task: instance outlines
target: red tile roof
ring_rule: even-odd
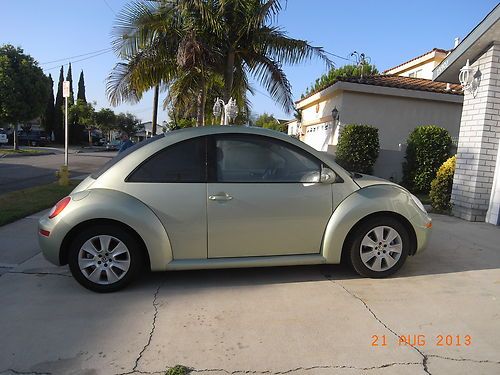
[[[368,76],[361,78],[356,77],[348,78],[339,77],[336,81],[329,85],[324,87],[320,90],[315,91],[297,101],[297,103],[310,97],[321,91],[322,91],[340,81],[352,83],[404,89],[458,95],[463,95],[463,91],[461,85],[457,84],[450,84],[449,90],[447,90],[447,83],[434,81],[427,79],[409,77],[394,75],[374,75],[372,76]]]
[[[341,78],[340,81],[387,87],[415,90],[458,95],[463,95],[462,87],[458,84],[449,84],[449,90],[447,90],[447,83],[443,82],[439,82],[427,79],[409,77],[394,75],[376,75],[360,78]]]
[[[433,49],[422,54],[398,65],[388,69],[382,72],[384,73],[402,66],[410,62],[418,59],[424,56],[433,52],[447,53],[451,51],[443,49],[437,48],[433,48]]]

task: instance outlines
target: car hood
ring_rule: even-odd
[[[378,177],[365,174],[356,173],[352,173],[352,177],[356,184],[360,186],[360,188],[368,187],[368,186],[385,184],[389,185],[393,185],[400,186],[395,183]]]

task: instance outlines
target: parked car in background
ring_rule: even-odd
[[[118,151],[120,147],[120,141],[118,140],[112,140],[106,144],[106,150],[109,151]]]
[[[0,131],[0,145],[3,145],[8,143],[8,137],[5,131],[3,129],[1,130]]]
[[[28,131],[18,131],[18,141],[20,145],[37,146],[45,146],[50,140],[45,131],[37,130],[32,130]]]
[[[347,258],[358,273],[368,277],[386,277],[396,272],[410,255],[415,255],[426,246],[432,222],[420,201],[403,187],[382,179],[365,175],[351,174],[336,164],[332,157],[280,132],[260,128],[216,126],[183,129],[157,136],[136,144],[110,161],[99,171],[88,177],[39,221],[39,242],[45,258],[58,265],[68,264],[75,279],[85,287],[98,292],[108,292],[122,288],[146,267],[152,271],[324,264],[335,264]]]

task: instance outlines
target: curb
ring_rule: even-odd
[[[4,154],[0,153],[0,158],[14,158],[18,157],[35,156],[39,156],[54,155],[57,153],[53,152],[42,152],[40,153],[33,153],[9,154]]]

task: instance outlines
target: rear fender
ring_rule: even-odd
[[[68,208],[54,219],[59,219],[53,225],[58,228],[50,234],[60,238],[50,238],[53,242],[63,244],[65,238],[72,228],[87,221],[93,221],[101,219],[107,219],[117,221],[126,225],[135,230],[144,242],[148,253],[152,271],[158,271],[165,270],[167,265],[173,260],[171,245],[167,232],[161,222],[151,209],[139,200],[129,195],[119,191],[107,189],[92,189],[76,193]],[[50,222],[51,220],[44,217],[44,221]]]

